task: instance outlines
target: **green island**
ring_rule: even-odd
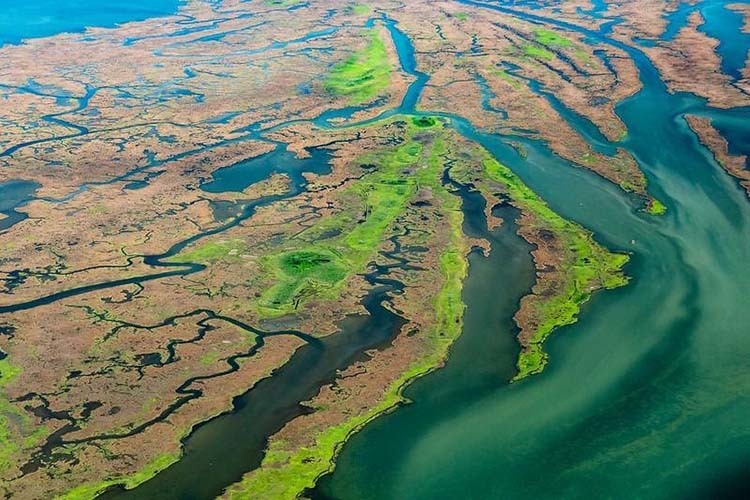
[[[667,211],[667,207],[659,200],[655,198],[648,199],[645,209],[646,212],[652,215],[664,215]]]
[[[494,184],[499,183],[512,204],[531,216],[535,227],[551,232],[557,238],[563,259],[556,273],[564,281],[548,293],[530,295],[530,315],[533,326],[529,335],[522,338],[522,349],[517,362],[518,373],[513,380],[519,380],[542,371],[548,360],[548,356],[542,349],[543,343],[556,328],[576,322],[581,305],[591,297],[592,292],[600,288],[609,289],[625,285],[629,279],[622,273],[622,268],[628,261],[628,255],[610,252],[595,241],[591,233],[580,226],[559,216],[537,195],[529,188],[508,168],[486,153],[482,161],[486,176],[479,181],[479,189],[488,196],[495,188]]]
[[[563,260],[554,274],[562,281],[548,291],[546,282],[538,284],[546,288],[544,292],[538,291],[527,298],[529,324],[520,325],[525,332],[520,337],[522,349],[517,362],[518,371],[513,380],[519,380],[542,371],[548,360],[548,355],[542,350],[542,344],[556,328],[576,322],[581,305],[589,299],[593,291],[601,288],[610,289],[625,285],[628,280],[621,270],[628,260],[628,255],[611,252],[595,242],[591,233],[580,226],[559,216],[537,195],[520,180],[518,176],[487,153],[483,151],[481,161],[483,173],[467,168],[458,169],[455,174],[459,180],[470,178],[487,199],[491,199],[491,194],[499,188],[512,204],[531,217],[533,228],[542,229],[555,237]]]

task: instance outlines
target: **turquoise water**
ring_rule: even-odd
[[[144,20],[153,17],[162,16],[174,13],[184,0],[108,0],[104,1],[90,0],[36,0],[32,1],[0,0],[0,46],[7,44],[16,44],[25,39],[44,37],[66,32],[81,32],[87,27],[113,27],[124,22]]]
[[[743,16],[738,12],[725,7],[732,2],[705,1],[699,7],[705,21],[704,25],[699,28],[708,35],[720,41],[717,51],[722,60],[722,70],[735,79],[741,79],[741,73],[750,54],[750,33],[742,32]]]
[[[309,159],[301,160],[297,159],[294,154],[284,150],[279,146],[276,150],[264,155],[240,162],[230,166],[218,169],[213,172],[211,181],[201,184],[201,189],[212,193],[229,192],[240,192],[255,184],[276,174],[284,174],[297,183],[304,183],[303,172],[308,172],[323,175],[330,172],[326,154],[324,150],[313,150]]]

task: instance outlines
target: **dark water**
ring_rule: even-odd
[[[252,390],[234,399],[232,412],[220,416],[198,427],[186,442],[182,459],[135,489],[127,491],[117,487],[98,498],[167,499],[181,500],[215,498],[229,485],[240,480],[245,472],[259,465],[269,436],[280,430],[286,422],[309,411],[299,403],[312,398],[318,391],[323,381],[333,382],[338,369],[344,369],[361,355],[363,351],[377,347],[395,337],[404,321],[380,305],[389,288],[380,287],[364,301],[371,316],[350,317],[341,324],[341,332],[301,347],[284,366],[275,371],[272,377],[262,380]]]
[[[105,1],[89,0],[38,0],[30,1],[0,0],[0,46],[7,44],[16,44],[25,39],[44,37],[66,32],[80,32],[89,27],[113,27],[124,22],[143,20],[153,17],[168,15],[174,13],[184,0],[109,0]]]

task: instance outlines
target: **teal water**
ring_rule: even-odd
[[[175,12],[183,0],[109,0],[105,1],[89,0],[38,0],[30,1],[0,0],[0,46],[7,44],[16,44],[26,39],[44,37],[69,32],[80,32],[89,27],[113,27],[124,22],[144,20],[153,17],[168,15]]]
[[[333,474],[323,479],[313,496],[320,499],[565,498],[722,498],[747,495],[750,469],[750,311],[744,305],[750,293],[750,205],[745,194],[698,142],[681,117],[685,111],[701,111],[727,126],[750,122],[747,109],[726,113],[706,108],[702,101],[686,94],[669,95],[650,62],[637,50],[604,40],[626,49],[637,64],[644,89],[616,108],[630,131],[623,145],[634,154],[649,178],[651,192],[668,204],[668,215],[656,219],[637,212],[627,196],[590,173],[572,168],[538,144],[528,143],[528,158],[518,158],[499,138],[481,134],[465,121],[454,120],[457,130],[481,143],[512,168],[558,212],[594,230],[599,240],[612,248],[633,252],[626,272],[634,278],[626,288],[597,294],[584,308],[579,323],[559,330],[546,345],[552,361],[543,374],[509,386],[513,346],[498,340],[512,338],[513,328],[478,318],[490,303],[502,309],[515,299],[519,277],[506,277],[498,284],[496,271],[471,269],[464,294],[468,306],[464,334],[457,343],[445,368],[415,383],[405,394],[413,403],[370,424],[344,446]],[[567,29],[576,29],[565,23],[528,16]],[[489,357],[497,360],[495,371],[484,362]],[[511,9],[498,9],[498,15],[515,15]],[[605,36],[583,30],[593,40]]]
[[[742,79],[742,71],[750,55],[750,33],[744,33],[742,29],[743,23],[743,15],[726,7],[733,2],[704,1],[698,6],[705,22],[699,29],[711,37],[719,40],[717,51],[722,61],[722,71],[736,80]]]
[[[299,160],[294,154],[282,149],[280,145],[275,151],[225,167],[218,169],[212,173],[212,180],[201,184],[201,189],[207,192],[215,193],[226,192],[240,192],[255,184],[276,174],[284,174],[296,183],[304,183],[303,172],[310,172],[321,176],[330,172],[330,168],[325,150],[316,149],[311,151],[309,159]]]

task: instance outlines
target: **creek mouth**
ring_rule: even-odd
[[[398,235],[391,238],[395,250],[381,253],[389,262],[385,264],[371,264],[371,271],[364,276],[372,288],[361,301],[368,315],[353,315],[341,320],[339,332],[323,338],[310,340],[296,351],[286,363],[246,392],[234,399],[232,410],[196,426],[184,442],[183,455],[180,460],[130,491],[116,485],[103,493],[98,498],[108,499],[117,498],[202,499],[215,498],[229,486],[241,480],[242,476],[260,465],[270,436],[278,432],[290,420],[313,411],[302,403],[316,396],[322,386],[335,382],[337,372],[366,357],[365,351],[386,348],[400,331],[406,320],[386,306],[390,295],[402,293],[403,283],[387,277],[392,269],[410,270],[414,268],[402,254]]]

